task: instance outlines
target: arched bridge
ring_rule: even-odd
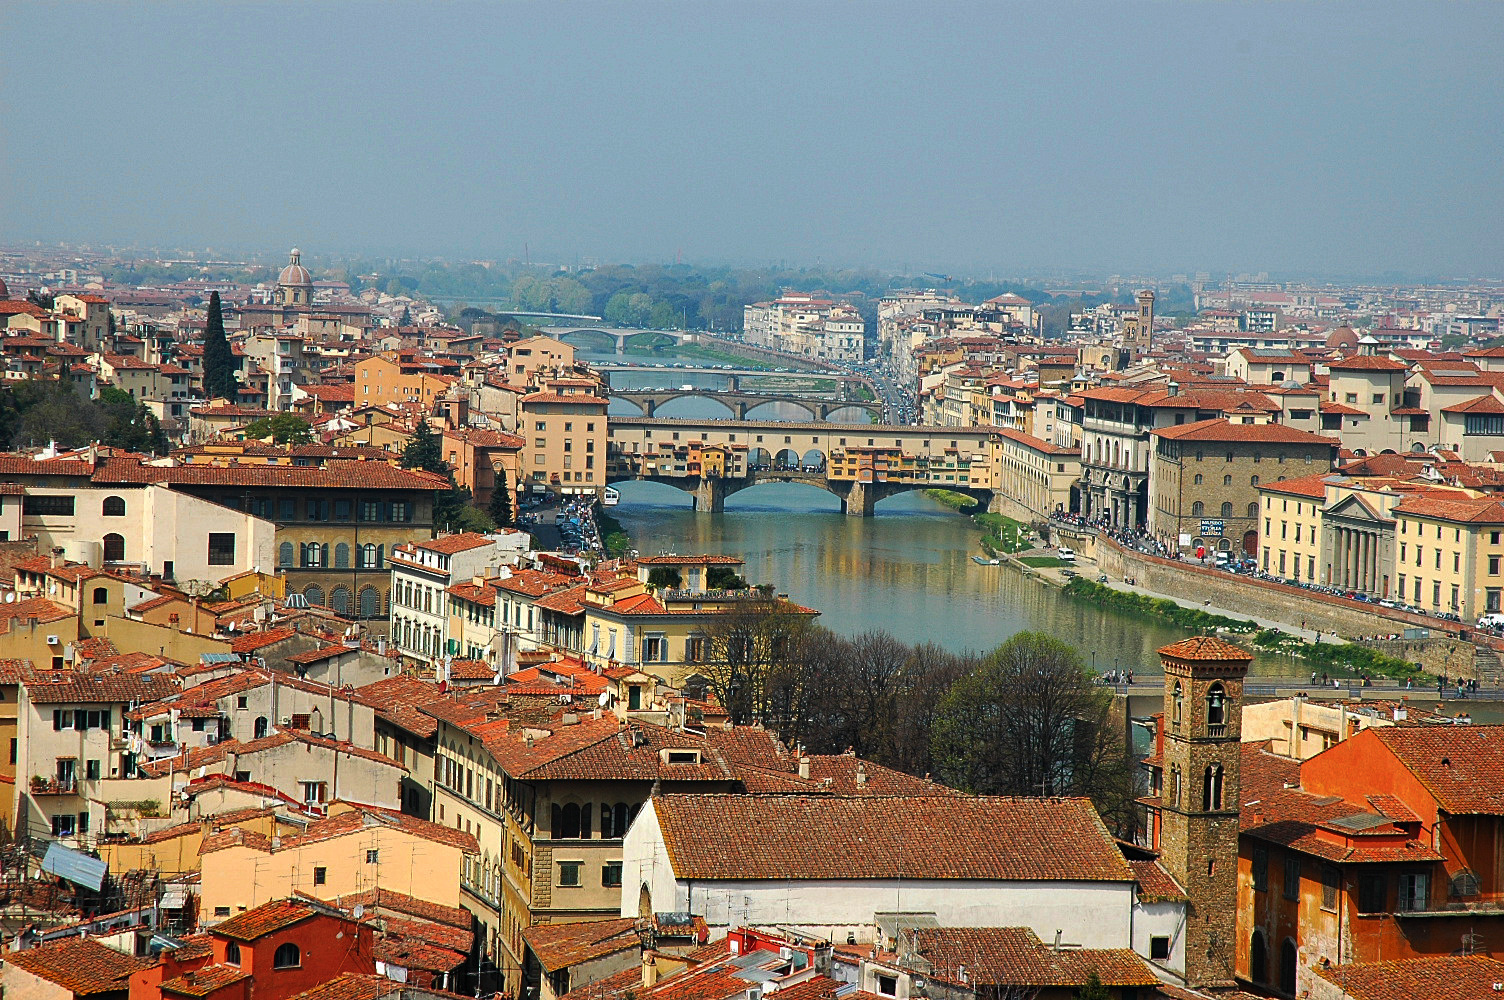
[[[994,504],[994,444],[987,429],[733,420],[718,421],[614,417],[610,420],[607,453],[607,482],[658,481],[694,494],[697,510],[719,511],[729,495],[769,481],[804,482],[840,497],[845,514],[870,517],[878,500],[912,490],[938,488],[963,493],[990,507]]]
[[[654,330],[627,328],[613,328],[603,325],[557,326],[539,328],[541,332],[552,338],[577,346],[588,346],[594,343],[602,343],[603,339],[613,341],[616,353],[623,354],[629,339],[646,336],[653,338],[666,337],[679,343],[694,342],[701,336],[696,331],[670,330]]]
[[[847,408],[863,410],[877,419],[882,417],[883,406],[879,402],[863,400],[843,400],[785,394],[761,394],[700,388],[672,390],[611,390],[610,397],[626,400],[638,407],[644,417],[652,418],[659,407],[681,398],[711,399],[724,405],[736,420],[747,420],[751,411],[768,404],[783,403],[802,408],[808,418],[822,421]]]

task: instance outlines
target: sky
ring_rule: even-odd
[[[10,40],[0,71],[0,243],[31,241],[357,253],[546,261],[778,263],[974,273],[1252,271],[1315,276],[1500,276],[1504,264],[1504,15],[1496,3],[774,3],[758,2],[340,3],[36,2],[0,3],[0,36]]]

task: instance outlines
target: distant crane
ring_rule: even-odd
[[[920,276],[923,276],[935,278],[943,282],[949,283],[956,280],[952,276],[928,272],[922,272]]]

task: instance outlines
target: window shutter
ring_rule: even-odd
[[[61,710],[55,709],[53,713],[53,727],[55,731],[61,731]]]

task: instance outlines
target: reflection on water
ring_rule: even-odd
[[[689,495],[660,484],[620,483],[622,502],[614,511],[644,555],[663,552],[731,554],[745,559],[750,581],[774,583],[795,601],[821,610],[823,625],[847,634],[882,628],[908,642],[933,642],[953,650],[990,649],[1018,631],[1032,629],[1056,635],[1076,646],[1099,670],[1130,669],[1145,676],[1159,673],[1156,648],[1184,637],[1185,631],[1109,611],[1071,598],[1008,567],[978,566],[969,558],[977,551],[975,526],[916,491],[881,502],[874,518],[843,517],[835,497],[811,486],[777,483],[759,486],[730,497],[722,515],[690,510]],[[1255,659],[1254,673],[1298,674],[1300,669],[1279,656]]]

